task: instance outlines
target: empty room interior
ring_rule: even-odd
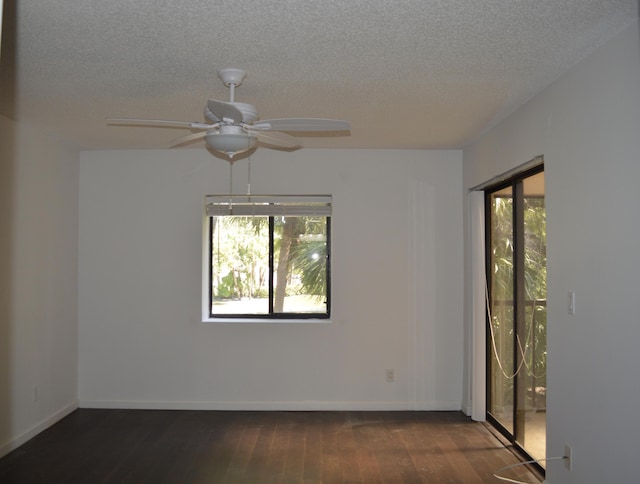
[[[358,472],[332,453],[337,466],[276,477],[245,462],[242,476],[232,457],[217,475],[213,459],[230,453],[223,434],[207,433],[210,472],[222,482],[496,482],[494,462],[474,457],[479,435],[510,455],[504,464],[538,459],[534,472],[504,475],[553,484],[638,483],[640,333],[640,189],[640,40],[638,0],[407,1],[358,0],[353,2],[84,0],[41,2],[2,0],[0,87],[0,482],[50,482],[45,474],[20,466],[32,444],[60,448],[70,437],[46,444],[58,426],[92,421],[91,439],[118,441],[119,426],[135,428],[116,447],[136,449],[136,439],[179,437],[152,432],[159,416],[183,421],[188,432],[219,425],[266,429],[262,416],[323,425],[299,440],[305,451],[328,455],[348,442],[327,438],[328,429],[352,428]],[[78,467],[75,482],[208,482],[149,474],[154,468],[136,464],[144,479],[135,481],[120,466],[124,459],[109,469]],[[379,418],[408,431],[400,439],[409,451],[411,469],[385,467],[395,447],[369,447],[398,433],[376,434],[367,425]],[[50,470],[65,462],[65,452],[55,452],[45,461]],[[468,460],[453,461],[444,451],[451,442]],[[461,426],[480,433],[455,441]],[[195,444],[177,444],[184,457]],[[148,459],[173,460],[167,452]],[[442,463],[444,475],[428,474]]]

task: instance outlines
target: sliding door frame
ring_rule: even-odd
[[[526,299],[524,282],[525,254],[524,245],[525,241],[524,218],[524,180],[529,177],[544,172],[544,165],[540,164],[484,189],[485,213],[485,263],[487,290],[487,306],[492,300],[492,204],[492,193],[511,187],[512,191],[512,233],[514,250],[513,255],[513,326],[515,330],[513,336],[513,368],[505,368],[506,372],[516,373],[516,369],[522,368],[522,356],[517,339],[518,334],[525,334],[526,330],[525,309]],[[519,442],[524,437],[525,411],[525,406],[520,404],[526,400],[526,386],[524,382],[524,375],[516,374],[513,378],[514,382],[513,399],[512,432],[501,423],[497,418],[492,415],[492,386],[493,374],[491,321],[490,316],[491,312],[488,306],[486,313],[486,418],[498,431],[528,457],[530,456]]]

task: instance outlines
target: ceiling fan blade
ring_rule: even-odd
[[[258,131],[249,131],[249,133],[255,135],[260,142],[274,146],[286,148],[300,148],[301,145],[298,139],[294,137],[284,133],[275,131],[264,132]]]
[[[207,135],[209,131],[199,131],[201,132],[194,133],[180,137],[172,141],[169,146],[170,148],[182,145],[196,141],[203,138]]]
[[[240,110],[230,103],[209,99],[207,102],[207,106],[209,110],[214,117],[227,123],[236,125],[242,123],[243,119],[243,116]]]
[[[347,131],[351,129],[349,121],[329,119],[315,118],[281,118],[279,119],[272,119],[264,120],[254,123],[252,127],[256,129],[265,130],[292,131]]]
[[[107,124],[118,125],[133,125],[148,126],[171,127],[180,127],[194,129],[212,129],[216,127],[216,125],[211,125],[203,123],[183,121],[148,119],[134,118],[107,118],[106,120]]]

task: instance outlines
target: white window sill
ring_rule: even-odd
[[[202,323],[237,323],[244,324],[248,323],[259,324],[275,324],[280,323],[289,324],[293,323],[298,324],[328,324],[332,322],[331,319],[312,318],[304,319],[274,319],[244,318],[203,318]]]

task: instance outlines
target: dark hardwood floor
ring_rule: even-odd
[[[97,410],[80,409],[0,460],[0,484],[39,483],[89,484],[104,483],[156,484],[253,483],[489,483],[500,482],[493,477],[493,471],[519,461],[483,424],[473,422],[459,412],[256,412],[222,411]],[[503,475],[526,482],[539,483],[540,479],[524,467],[506,471]]]

